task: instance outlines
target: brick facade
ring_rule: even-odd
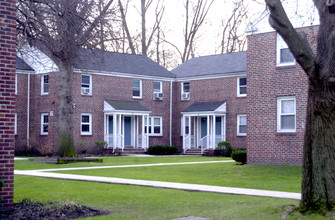
[[[248,35],[247,67],[248,90],[247,109],[248,121],[247,125],[248,137],[247,135],[248,164],[281,164],[302,165],[303,145],[305,126],[307,97],[308,81],[307,76],[298,64],[282,67],[276,67],[276,48],[277,32],[266,33],[252,35]],[[277,99],[281,97],[296,97],[296,132],[285,133],[283,132],[277,132]],[[318,28],[315,26],[298,29],[308,34],[307,35],[310,43],[315,47],[316,43],[315,38]]]
[[[16,55],[16,0],[0,0],[0,24],[1,28],[0,35],[0,39],[1,43],[0,48],[0,120],[0,179],[4,181],[4,185],[1,189],[0,197],[2,201],[0,208],[4,210],[8,210],[13,208],[14,161],[14,144],[15,110],[15,77]]]

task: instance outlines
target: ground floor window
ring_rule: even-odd
[[[149,124],[148,129],[149,127],[148,134],[151,136],[162,136],[162,117],[160,116],[150,116],[149,119]],[[147,120],[145,120],[145,133],[147,133]]]
[[[296,98],[294,97],[279,97],[277,100],[277,131],[280,132],[295,132],[296,130]]]
[[[240,136],[246,136],[247,134],[247,116],[245,115],[238,115],[237,118],[237,135]]]
[[[85,113],[81,114],[81,135],[92,135],[92,114],[90,113]]]
[[[49,117],[48,113],[42,113],[41,116],[41,135],[48,135],[49,118]]]

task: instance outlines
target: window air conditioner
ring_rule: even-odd
[[[154,99],[163,99],[164,95],[163,93],[154,93]]]
[[[182,99],[185,100],[191,99],[190,98],[190,93],[183,93],[182,95]]]
[[[90,88],[82,88],[82,94],[89,94],[90,92]]]

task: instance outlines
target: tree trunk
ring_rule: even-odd
[[[73,97],[72,99],[73,89],[72,87],[73,83],[73,66],[70,62],[66,61],[61,61],[58,66],[60,74],[59,81],[59,100],[58,123],[58,141],[57,150],[56,154],[61,157],[65,156],[68,157],[72,157],[77,156],[75,151],[73,137]]]
[[[302,192],[302,199],[300,205],[301,211],[316,210],[326,211],[331,210],[335,207],[335,141],[335,119],[334,102],[331,98],[332,89],[327,88],[327,86],[320,86],[320,83],[316,83],[310,82],[308,97],[307,116],[307,121],[305,134],[304,153],[303,171]]]

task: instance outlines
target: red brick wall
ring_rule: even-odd
[[[181,124],[181,120],[180,122],[182,116],[181,112],[195,102],[213,102],[226,101],[227,105],[226,134],[226,140],[231,142],[233,148],[246,148],[246,136],[237,136],[237,115],[247,113],[247,97],[237,97],[237,77],[227,77],[223,78],[200,80],[190,80],[190,100],[181,100],[181,82],[175,83],[174,90],[174,105],[173,128],[173,135],[174,145],[178,146],[179,149],[182,149]]]
[[[248,36],[247,68],[248,90],[248,97],[247,104],[248,108],[247,139],[247,148],[248,164],[280,164],[301,165],[303,153],[303,142],[305,127],[306,108],[308,83],[306,76],[298,64],[292,66],[282,67],[276,67],[276,35],[275,31],[270,33],[258,34]],[[296,132],[292,133],[277,133],[277,97],[294,96],[296,99]],[[315,46],[315,36],[317,32],[317,27],[309,27],[299,30],[308,33],[310,43]]]
[[[1,41],[0,50],[0,179],[4,180],[4,185],[1,189],[0,197],[3,201],[0,206],[4,210],[12,209],[13,205],[13,186],[14,174],[13,176],[14,168],[14,143],[15,139],[14,135],[15,117],[15,77],[16,55],[16,0],[0,0],[0,12],[1,16],[0,23],[1,28],[0,35],[0,43]]]

